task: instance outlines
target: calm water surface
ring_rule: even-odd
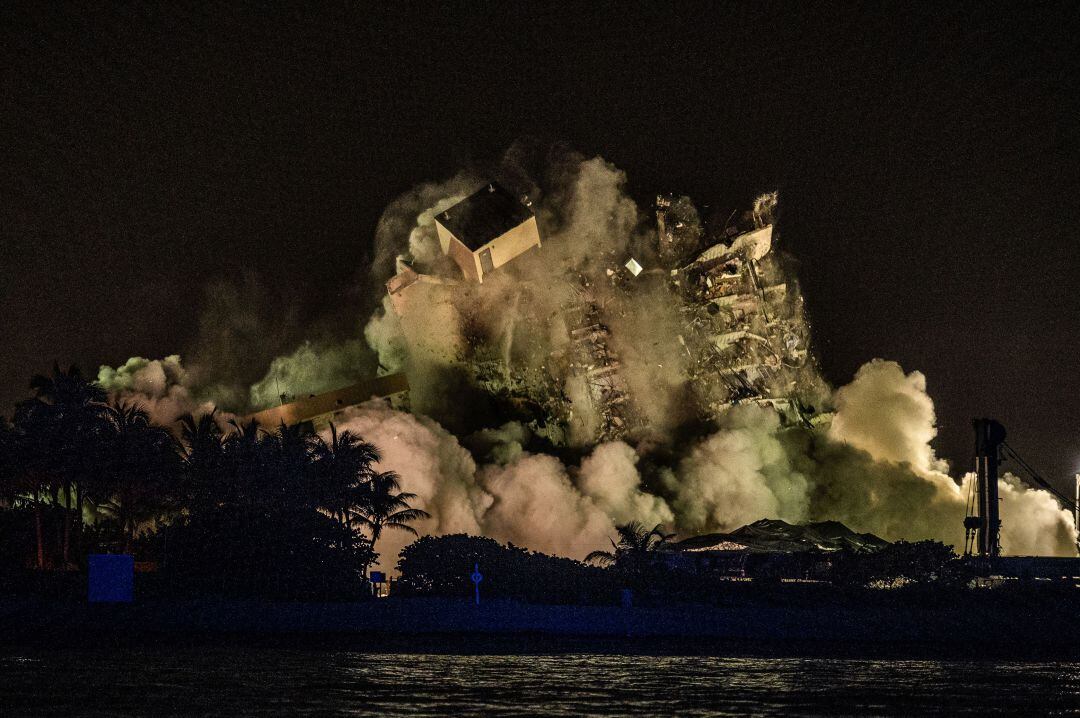
[[[1080,714],[1080,662],[980,662],[798,658],[732,658],[695,656],[549,655],[423,655],[237,649],[23,652],[0,656],[0,716],[146,716],[211,715],[227,716],[464,715],[674,715],[851,715]]]

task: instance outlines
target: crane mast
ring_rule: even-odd
[[[985,558],[996,558],[1000,553],[1000,525],[998,491],[998,470],[1001,457],[1001,448],[1006,436],[1005,427],[995,420],[983,418],[973,420],[976,439],[975,446],[976,476],[973,493],[969,499],[967,515],[965,519],[965,556],[975,555]]]

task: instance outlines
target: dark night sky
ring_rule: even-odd
[[[379,214],[393,197],[420,181],[445,178],[465,164],[490,162],[521,136],[553,138],[612,161],[629,174],[632,192],[645,206],[658,190],[687,193],[701,205],[733,207],[774,186],[783,191],[783,242],[798,257],[821,363],[831,382],[845,384],[863,361],[881,356],[926,373],[941,425],[938,452],[965,468],[970,461],[970,418],[981,413],[1001,419],[1020,453],[1064,487],[1080,464],[1080,336],[1077,332],[1080,104],[1076,5],[974,3],[922,10],[872,3],[857,11],[786,2],[700,7],[653,4],[444,4],[399,13],[348,2],[282,12],[240,2],[207,11],[133,5],[3,6],[0,22],[0,407],[24,396],[29,376],[57,360],[90,369],[137,354],[156,357],[190,348],[197,335],[203,286],[248,268],[297,299],[301,316],[313,318],[342,301],[354,285]]]

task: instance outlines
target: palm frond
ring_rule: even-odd
[[[382,525],[385,528],[391,528],[405,531],[415,536],[419,536],[418,532],[412,527],[406,524],[397,522],[388,521]]]
[[[423,520],[431,517],[430,513],[418,508],[407,508],[391,514],[387,518],[387,524]]]
[[[584,562],[586,563],[590,563],[594,562],[600,564],[609,565],[615,562],[615,556],[610,552],[596,550],[590,553],[585,557]]]

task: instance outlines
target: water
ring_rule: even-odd
[[[0,716],[218,716],[487,715],[604,716],[611,715],[853,715],[1080,714],[1080,662],[963,662],[953,661],[564,654],[556,655],[425,655],[236,648],[232,649],[89,650],[12,654],[0,657]]]

